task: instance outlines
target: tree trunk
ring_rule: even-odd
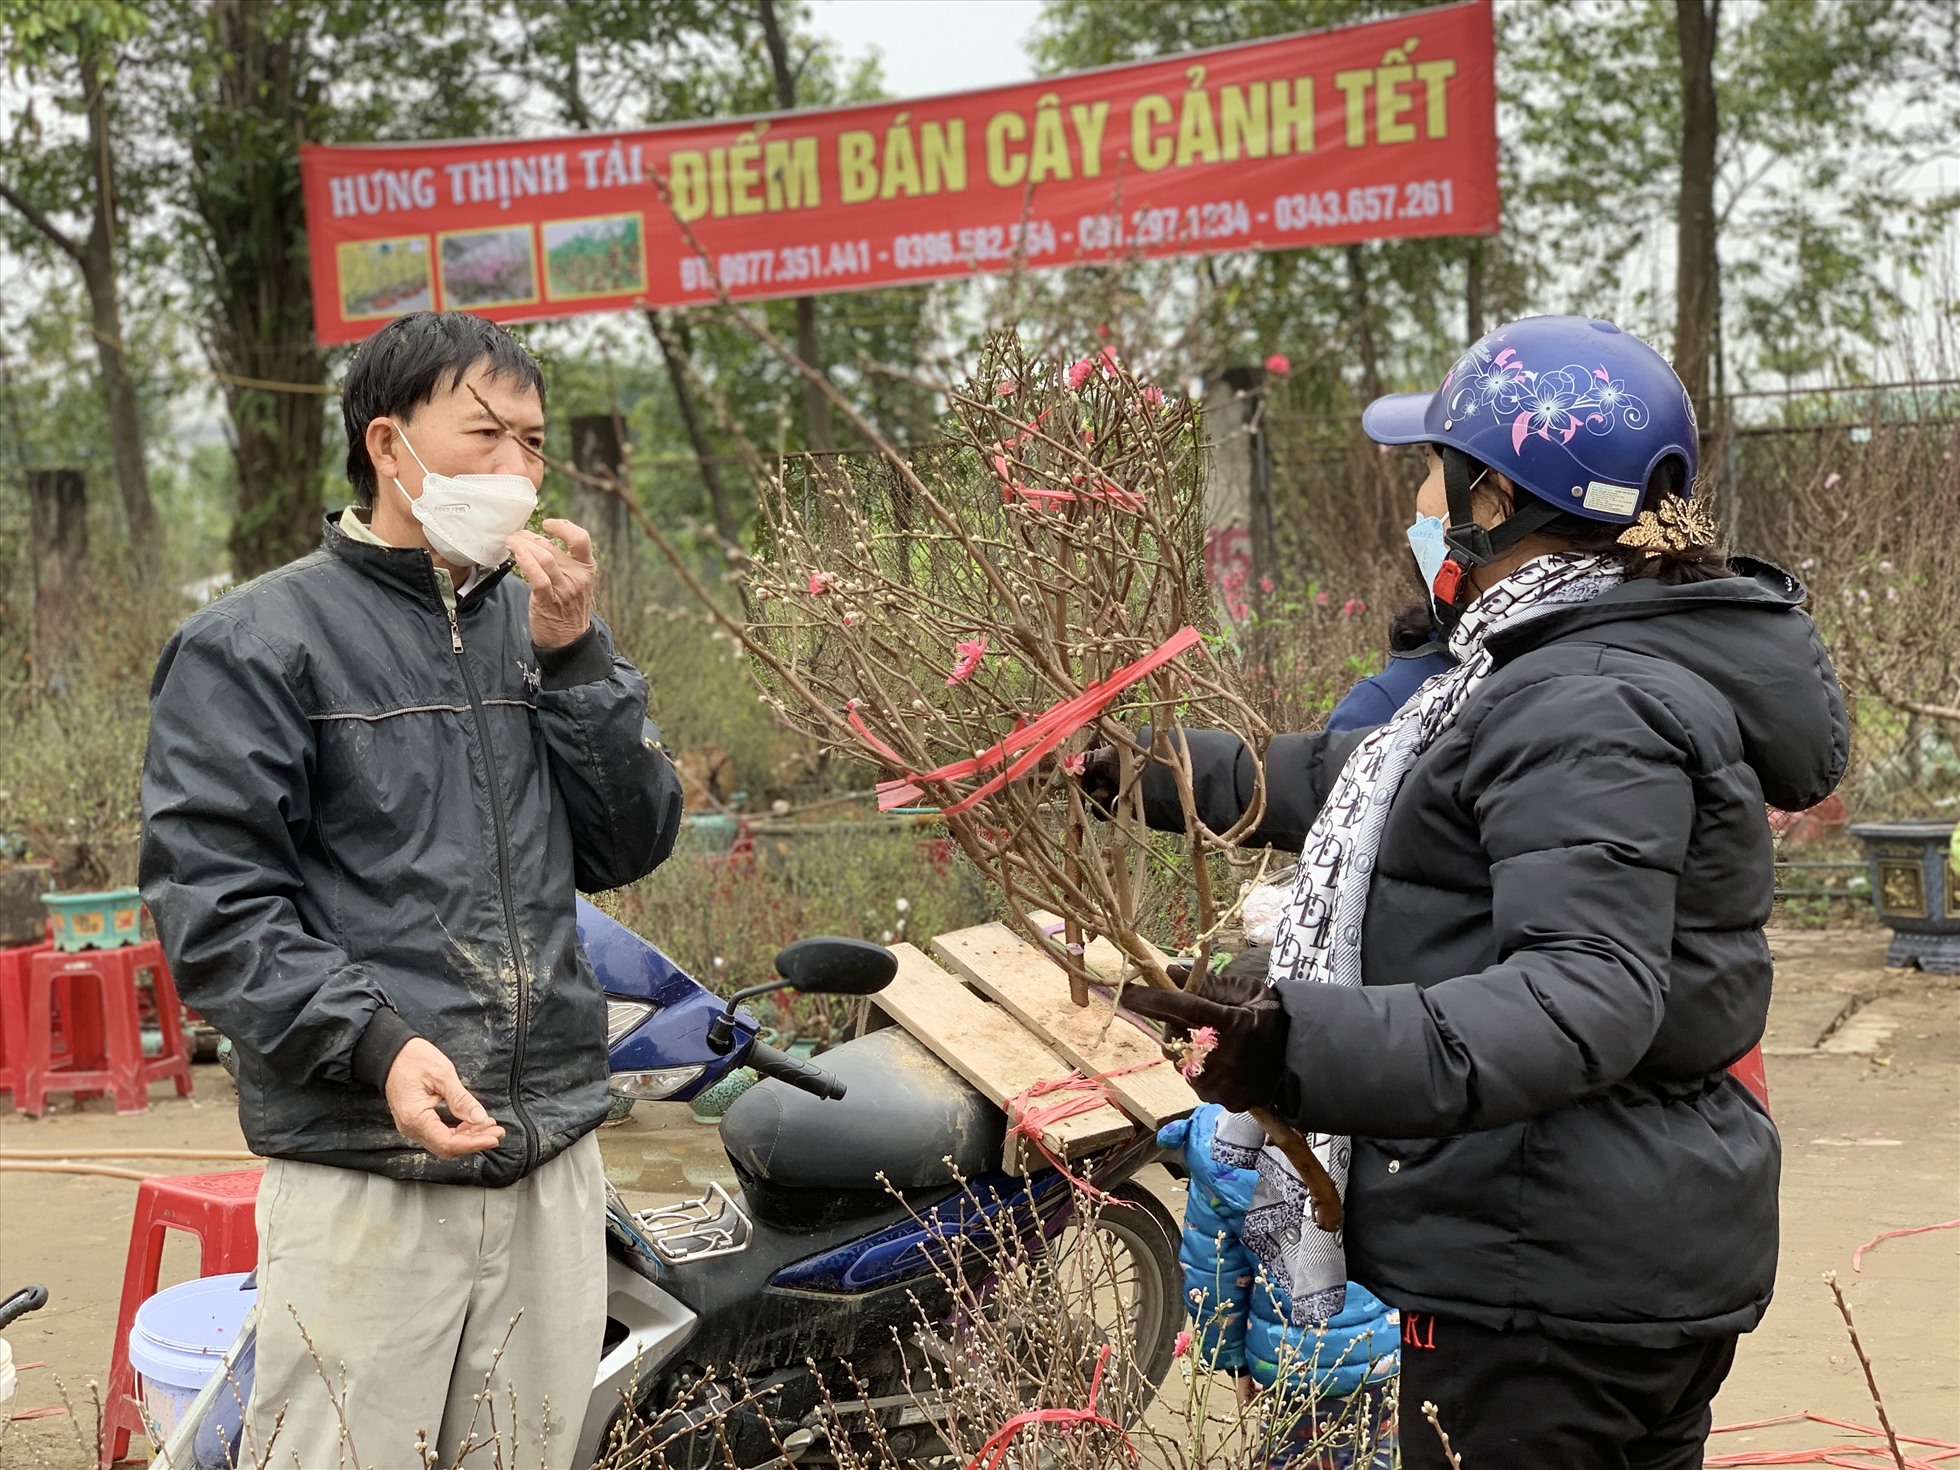
[[[796,81],[773,0],[759,0],[759,17],[771,62],[778,105],[784,111],[796,109]],[[818,385],[807,380],[802,383],[807,450],[825,453],[834,449],[828,405]],[[805,296],[794,299],[798,357],[819,374],[825,369],[817,330],[815,298]]]
[[[663,314],[650,309],[645,313],[666,365],[682,421],[710,499],[711,509],[718,535],[730,545],[741,546],[741,528],[731,495],[721,474],[685,366],[688,351],[676,325]]]
[[[1345,247],[1345,259],[1349,281],[1349,290],[1357,353],[1361,360],[1366,396],[1370,402],[1384,394],[1374,339],[1366,262],[1360,246],[1351,244]]]
[[[1708,426],[1709,363],[1718,298],[1717,222],[1715,194],[1718,118],[1714,68],[1720,0],[1676,0],[1681,72],[1682,119],[1677,259],[1677,319],[1673,364],[1695,406],[1699,423]]]
[[[630,596],[633,580],[631,573],[630,520],[625,502],[610,492],[575,482],[570,489],[575,520],[591,534],[601,574],[603,590],[616,599]],[[569,422],[573,467],[586,474],[624,484],[624,454],[620,436],[620,421],[610,413],[573,416]]]
[[[74,263],[81,273],[91,309],[91,319],[112,453],[132,551],[131,565],[138,578],[147,579],[155,566],[156,516],[147,478],[142,425],[121,326],[115,248],[115,179],[107,86],[100,76],[99,55],[90,50],[79,57],[78,68],[87,120],[88,172],[92,185],[93,203],[89,234],[80,241],[69,236],[30,200],[0,179],[0,195],[40,234]]]
[[[1206,445],[1204,468],[1205,572],[1221,622],[1235,629],[1249,622],[1255,630],[1263,601],[1258,579],[1266,572],[1266,551],[1261,524],[1262,496],[1266,489],[1263,459],[1267,451],[1262,422],[1263,368],[1233,366],[1207,380],[1203,402]]]
[[[81,263],[90,305],[113,459],[130,542],[132,571],[146,580],[156,566],[157,519],[147,477],[143,430],[122,327],[116,257],[116,194],[107,85],[100,76],[98,56],[91,50],[80,59],[80,75],[88,107],[88,144],[95,189],[95,208]]]
[[[1485,240],[1480,237],[1472,237],[1467,241],[1466,280],[1466,343],[1473,343],[1481,339],[1485,333],[1484,276]]]
[[[294,245],[294,222],[304,217],[297,148],[317,99],[298,73],[311,35],[301,23],[268,28],[269,0],[214,0],[207,15],[213,67],[192,137],[193,195],[205,228],[213,307],[205,338],[214,367],[221,373],[231,421],[237,496],[230,546],[233,575],[242,581],[312,551],[321,537],[326,362],[314,344],[308,256]],[[292,385],[276,389],[248,386],[239,378]]]
[[[87,577],[88,537],[85,478],[79,469],[30,470],[27,477],[30,502],[29,544],[32,549],[33,587],[33,625],[32,650],[35,688],[45,690],[65,665],[73,646],[79,611],[75,603]]]
[[[324,460],[324,396],[232,387],[226,393],[234,435],[233,453],[237,490],[233,525],[228,541],[233,577],[242,582],[311,552],[319,544],[322,532],[321,472]],[[318,353],[307,348],[248,344],[245,351],[221,357],[232,373],[278,381],[324,376],[324,364]]]

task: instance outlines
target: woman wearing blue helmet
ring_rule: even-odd
[[[1693,410],[1676,375],[1652,348],[1603,321],[1542,316],[1510,324],[1472,346],[1433,394],[1396,395],[1369,405],[1363,428],[1380,443],[1428,446],[1411,546],[1456,660],[1374,730],[1277,737],[1265,753],[1268,806],[1256,839],[1302,853],[1262,983],[1130,996],[1129,1004],[1180,1032],[1209,1025],[1219,1037],[1195,1086],[1228,1110],[1217,1144],[1260,1170],[1244,1238],[1305,1323],[1331,1318],[1350,1277],[1400,1311],[1404,1466],[1446,1465],[1415,1412],[1431,1402],[1464,1465],[1539,1470],[1688,1470],[1701,1464],[1713,1396],[1770,1299],[1777,1253],[1778,1136],[1768,1114],[1725,1069],[1760,1039],[1769,999],[1772,850],[1764,803],[1797,810],[1823,799],[1843,774],[1847,726],[1835,679],[1791,577],[1766,564],[1724,557],[1693,495],[1698,449]],[[1188,743],[1204,821],[1222,831],[1251,799],[1254,754],[1224,732],[1192,732]],[[1345,1195],[1345,1229],[1321,1231],[1287,1162],[1241,1114],[1268,1107],[1309,1135]],[[1180,826],[1176,796],[1152,774],[1143,794],[1153,825]]]

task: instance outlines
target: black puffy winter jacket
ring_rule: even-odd
[[[1778,1135],[1769,1117],[1725,1070],[1763,1035],[1772,969],[1763,929],[1773,902],[1772,843],[1763,805],[1799,810],[1828,796],[1844,770],[1848,727],[1833,672],[1790,576],[1757,562],[1742,576],[1673,588],[1642,580],[1519,625],[1492,642],[1498,665],[1405,779],[1386,819],[1363,929],[1363,986],[1284,985],[1289,1057],[1278,1110],[1304,1130],[1354,1135],[1346,1230],[1349,1273],[1393,1305],[1502,1328],[1629,1346],[1669,1346],[1753,1329],[1769,1302],[1777,1257]],[[1296,851],[1358,734],[1279,736],[1266,754],[1269,806],[1257,839]],[[1251,799],[1252,757],[1234,736],[1192,732],[1201,813],[1222,831]],[[1180,826],[1176,798],[1153,779],[1145,791],[1151,825]]]
[[[233,592],[189,617],[164,650],[153,682],[140,881],[182,996],[235,1043],[242,1128],[254,1151],[427,1181],[509,1185],[598,1125],[607,1111],[604,1001],[575,935],[575,891],[614,887],[644,876],[670,852],[680,821],[680,784],[646,720],[647,685],[599,625],[573,646],[541,656],[532,648],[526,588],[503,571],[486,575],[448,615],[426,552],[356,543],[329,521],[323,548]],[[465,1084],[507,1131],[496,1150],[442,1161],[403,1138],[379,1088],[399,1047],[419,1033],[449,1055]]]

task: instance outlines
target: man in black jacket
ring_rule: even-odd
[[[603,1177],[594,1131],[607,1111],[604,1000],[575,936],[575,893],[634,882],[668,855],[680,822],[680,785],[646,717],[647,685],[591,612],[595,569],[588,535],[567,520],[524,531],[539,481],[545,386],[535,361],[499,327],[460,313],[421,313],[389,323],[364,346],[342,389],[355,505],[328,521],[322,548],[235,591],[187,619],[159,659],[143,788],[142,887],[184,998],[234,1041],[247,1142],[271,1160],[259,1195],[259,1335],[250,1422],[261,1452],[280,1411],[276,1461],[408,1464],[419,1431],[446,1460],[466,1437],[493,1434],[481,1397],[495,1355],[496,1430],[553,1466],[567,1464],[599,1354],[604,1316]]]

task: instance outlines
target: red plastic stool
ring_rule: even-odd
[[[36,945],[0,949],[0,1090],[19,1096],[26,1044],[26,991],[28,962],[36,955],[53,952],[52,941],[45,941]]]
[[[146,1112],[151,1082],[173,1079],[179,1096],[189,1096],[193,1087],[180,1005],[159,944],[154,940],[113,949],[39,953],[28,959],[25,989],[23,1049],[15,1098],[18,1111],[31,1116],[45,1111],[47,1091],[112,1091],[120,1114]],[[91,978],[95,981],[100,1004],[100,1037],[85,1042],[78,1027],[73,1028],[71,1064],[57,1069],[53,1060],[53,1005],[56,986],[65,981],[71,990],[69,1012],[78,1012],[86,1006],[78,982]],[[150,972],[163,1045],[156,1059],[143,1056],[137,994],[137,973]]]
[[[29,959],[53,951],[51,920],[48,931],[50,937],[39,944],[0,949],[0,1091],[19,1096],[26,1048],[26,1002]],[[51,1018],[55,1029],[50,1048],[50,1067],[59,1068],[72,1064],[77,1037],[82,1038],[85,1051],[101,1030],[100,1004],[94,994],[78,999],[71,984],[64,979],[56,983]],[[103,1095],[98,1090],[76,1091],[77,1101]],[[99,1055],[99,1039],[87,1055]]]
[[[201,1242],[200,1276],[209,1276],[254,1270],[257,1260],[256,1201],[263,1175],[260,1169],[248,1169],[228,1173],[149,1178],[139,1185],[101,1426],[100,1463],[110,1465],[124,1457],[132,1432],[144,1432],[133,1371],[128,1360],[128,1341],[138,1307],[157,1291],[165,1232],[172,1229],[194,1234]]]

